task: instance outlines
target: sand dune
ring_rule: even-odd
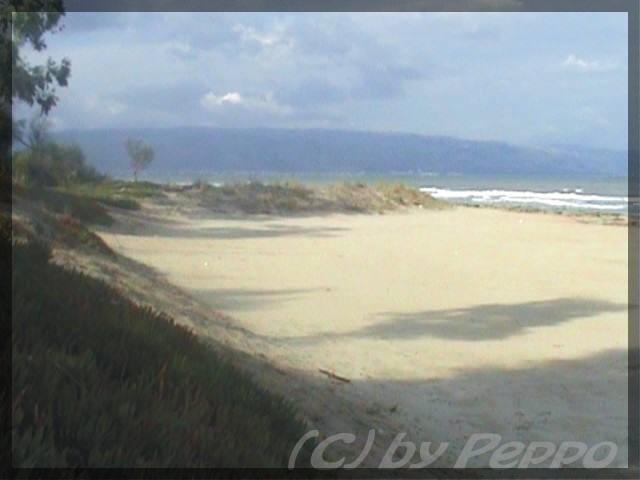
[[[384,215],[335,215],[288,218],[273,217],[219,218],[158,210],[122,215],[118,226],[101,234],[115,250],[157,269],[170,281],[213,309],[227,313],[247,336],[239,348],[261,355],[280,369],[325,382],[329,394],[315,399],[316,420],[331,429],[347,428],[358,418],[358,430],[398,428],[416,441],[450,441],[453,454],[473,432],[500,433],[505,440],[577,440],[593,444],[606,440],[620,445],[615,465],[627,464],[627,229],[578,221],[569,217],[460,207],[441,211],[414,210]],[[319,408],[319,398],[325,403],[335,398],[350,406],[346,411]],[[350,379],[351,383],[341,385],[321,375],[320,368]],[[305,393],[283,379],[279,388],[290,389],[293,397],[304,403]],[[332,422],[322,415],[344,416]]]

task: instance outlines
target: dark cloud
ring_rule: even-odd
[[[353,81],[340,84],[327,77],[317,76],[305,78],[291,88],[285,88],[280,96],[284,101],[298,107],[307,107],[331,104],[338,104],[348,101],[379,100],[393,99],[403,93],[408,82],[426,78],[425,72],[409,66],[374,64],[361,64],[355,71]]]
[[[131,109],[155,110],[164,111],[171,111],[175,113],[188,113],[200,108],[199,101],[202,95],[207,92],[207,87],[202,85],[194,84],[178,84],[166,86],[150,86],[129,88],[116,94],[113,98],[125,104]]]
[[[301,81],[294,86],[283,91],[280,96],[284,102],[300,107],[311,107],[321,105],[340,103],[349,99],[350,95],[349,89],[332,83],[329,79],[321,77],[311,77]]]
[[[359,99],[370,99],[375,100],[392,98],[400,94],[404,91],[405,84],[409,81],[423,79],[426,77],[425,73],[418,69],[413,67],[396,65],[388,65],[374,63],[370,64],[365,64],[360,66],[360,80],[356,86],[352,89],[352,97]]]

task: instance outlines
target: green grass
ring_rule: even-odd
[[[67,186],[51,188],[47,187],[30,187],[14,184],[13,189],[14,193],[21,196],[30,201],[38,203],[52,213],[69,215],[79,221],[91,225],[109,226],[113,223],[113,219],[108,213],[105,206],[134,210],[140,209],[139,199],[165,196],[159,185],[147,182],[127,182],[107,180],[101,182],[71,184]]]
[[[92,197],[104,201],[125,199],[131,201],[162,197],[166,196],[163,192],[163,186],[155,183],[143,181],[134,182],[115,180],[104,180],[104,181],[92,183],[81,183],[72,185],[66,187],[67,191],[81,195]]]
[[[131,182],[115,180],[104,180],[104,181],[88,183],[78,183],[59,188],[56,190],[69,194],[93,200],[102,204],[113,207],[130,210],[137,210],[141,209],[140,200],[155,198],[165,198],[166,194],[163,191],[163,186],[150,182]]]
[[[12,453],[14,467],[48,467],[207,466],[211,467],[256,466],[286,466],[291,449],[306,429],[295,418],[293,408],[284,400],[261,389],[244,373],[222,360],[193,334],[160,313],[135,305],[104,283],[49,263],[47,247],[33,243],[13,245],[12,380]],[[8,254],[10,236],[4,235],[1,251]],[[2,314],[8,315],[3,301]]]

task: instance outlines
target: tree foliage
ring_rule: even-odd
[[[2,59],[11,65],[11,81],[0,86],[0,96],[4,102],[10,103],[12,99],[17,99],[25,102],[29,105],[37,104],[43,114],[47,114],[56,104],[58,99],[55,89],[56,85],[63,87],[67,85],[70,74],[70,61],[64,57],[59,63],[50,58],[42,65],[32,65],[21,55],[21,51],[26,45],[39,52],[44,50],[47,46],[44,37],[47,32],[55,32],[61,29],[58,25],[61,18],[64,14],[64,8],[61,0],[13,0],[8,7],[10,14],[11,22],[7,23],[9,15],[3,15],[3,34],[5,29],[11,29],[4,36],[6,40],[10,35],[10,42],[4,42],[2,50]]]
[[[130,164],[134,174],[134,180],[137,180],[137,176],[140,171],[145,169],[153,161],[154,155],[154,149],[149,145],[145,144],[142,140],[128,138],[125,143],[125,147],[130,158]]]
[[[2,134],[0,141],[1,169],[6,165],[13,140],[19,137],[25,126],[24,122],[12,122],[12,101],[22,101],[30,106],[37,105],[41,114],[46,115],[57,103],[56,86],[66,87],[70,74],[70,61],[65,57],[59,63],[50,58],[42,65],[32,65],[22,56],[23,47],[29,47],[41,53],[47,46],[44,37],[47,32],[55,32],[60,30],[59,22],[64,14],[63,0],[11,0],[0,5],[0,61],[3,73],[0,83],[0,130]]]

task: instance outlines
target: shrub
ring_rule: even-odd
[[[211,187],[210,183],[204,179],[202,178],[196,178],[192,183],[191,187],[195,189],[204,191]]]
[[[53,186],[57,184],[56,180],[51,171],[43,162],[36,160],[37,157],[27,151],[22,151],[15,154],[13,164],[13,168],[12,173],[15,180],[25,185],[32,186]]]
[[[104,179],[103,175],[99,174],[93,167],[87,164],[84,154],[80,147],[75,144],[63,144],[50,141],[41,146],[18,152],[14,155],[13,175],[15,180],[29,186],[49,186],[66,185],[77,182],[93,182]]]

